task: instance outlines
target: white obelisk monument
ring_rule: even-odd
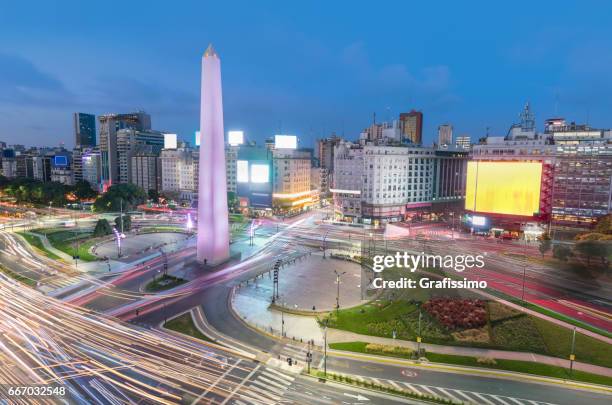
[[[198,262],[210,265],[215,265],[229,259],[229,234],[224,133],[221,80],[220,59],[210,44],[202,58],[200,133],[199,171],[198,208],[197,257]]]

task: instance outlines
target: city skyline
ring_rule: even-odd
[[[229,10],[212,4],[206,11],[212,17],[204,28],[189,22],[194,18],[178,10],[169,12],[187,28],[177,31],[156,6],[141,10],[135,5],[122,10],[126,13],[142,11],[150,23],[165,22],[164,28],[154,32],[135,28],[109,33],[122,24],[98,18],[89,8],[57,7],[47,11],[42,4],[32,13],[20,12],[20,6],[8,6],[2,18],[0,68],[6,80],[0,81],[0,140],[12,143],[56,145],[60,140],[72,147],[71,114],[76,111],[98,114],[144,110],[152,114],[154,128],[179,133],[180,138],[191,141],[197,125],[199,79],[193,67],[209,41],[219,44],[226,62],[226,129],[240,129],[259,143],[276,133],[296,133],[306,145],[333,132],[351,139],[371,123],[373,112],[381,122],[414,108],[424,113],[424,144],[435,141],[437,127],[446,122],[453,124],[457,135],[468,134],[475,140],[485,135],[487,126],[492,135],[505,135],[509,123],[516,122],[516,107],[530,100],[539,122],[556,115],[605,128],[609,100],[601,96],[612,83],[605,59],[588,56],[606,53],[606,29],[595,23],[606,14],[599,8],[580,8],[576,6],[546,11],[550,18],[537,18],[539,5],[533,5],[530,14],[517,4],[502,10],[508,24],[519,20],[523,23],[503,33],[494,21],[454,9],[453,5],[407,27],[392,23],[407,13],[430,15],[426,7],[393,5],[396,14],[354,7],[351,22],[341,22],[333,7],[325,16],[316,16],[316,5],[299,8],[295,14],[281,5],[264,9]],[[121,56],[121,63],[100,63],[98,56],[110,52]],[[372,28],[355,25],[371,12]],[[58,28],[64,21],[77,18],[79,22],[74,28]],[[33,39],[43,34],[50,42],[43,47]],[[559,28],[565,21],[575,29],[571,34]],[[482,30],[489,30],[489,38],[474,37]],[[28,25],[32,32],[24,35],[17,28]],[[423,31],[428,33],[425,41],[416,40]],[[80,30],[77,40],[71,30]],[[446,31],[454,33],[449,41]]]

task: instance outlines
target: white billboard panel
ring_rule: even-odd
[[[164,148],[167,149],[176,149],[177,147],[177,134],[167,133],[165,134],[164,135]]]
[[[296,149],[297,147],[297,136],[291,135],[275,135],[275,148],[278,149]]]
[[[228,144],[233,146],[242,145],[244,142],[244,136],[243,131],[228,131]]]
[[[248,161],[244,160],[238,160],[237,163],[237,182],[244,183],[248,183],[249,181],[249,166]]]
[[[251,164],[251,183],[269,183],[269,165],[265,164]]]

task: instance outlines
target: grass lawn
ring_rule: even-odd
[[[60,257],[45,248],[40,238],[37,236],[24,232],[16,232],[21,236],[32,246],[36,248],[42,252],[46,256],[50,258],[59,261]]]
[[[202,340],[214,343],[213,341],[199,331],[196,327],[191,316],[190,311],[184,314],[172,319],[165,323],[165,328],[173,330]]]
[[[574,370],[570,378],[569,369],[539,363],[513,360],[495,359],[495,365],[491,362],[479,362],[476,357],[450,355],[427,352],[425,356],[429,361],[433,362],[502,370],[518,372],[551,377],[592,383],[612,386],[612,378],[580,371]],[[403,355],[398,352],[392,353],[385,353],[378,351],[374,352],[366,350],[367,343],[363,342],[343,342],[341,343],[333,343],[329,345],[331,349],[341,350],[362,353],[388,356],[393,357],[410,359],[410,355]]]
[[[162,276],[151,281],[145,286],[145,290],[149,292],[157,292],[173,288],[187,282],[187,280],[173,276],[169,275],[162,275]]]
[[[81,261],[97,261],[98,257],[90,253],[89,250],[96,241],[96,240],[92,238],[92,233],[89,231],[77,231],[61,229],[40,229],[33,232],[45,234],[53,247],[71,256],[79,255]],[[78,241],[78,250],[77,247],[77,239]]]
[[[489,302],[487,308],[489,319],[484,327],[476,329],[468,329],[448,330],[423,309],[421,321],[421,334],[423,342],[446,345],[476,347],[537,353],[567,359],[570,353],[572,330],[557,325],[537,317],[513,311],[499,302]],[[327,319],[329,327],[366,335],[392,338],[394,330],[398,339],[413,340],[417,337],[419,311],[417,305],[405,300],[379,301],[339,311],[338,315],[333,311]],[[608,367],[612,367],[612,351],[607,343],[577,333],[575,353],[577,361]]]
[[[36,281],[30,278],[21,275],[3,266],[0,266],[0,271],[9,277],[17,281],[27,285],[31,287],[35,287],[37,283]]]

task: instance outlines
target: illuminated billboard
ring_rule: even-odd
[[[228,131],[228,144],[233,146],[242,145],[244,142],[244,138],[243,131]]]
[[[57,167],[67,167],[68,165],[68,157],[64,155],[55,155],[54,158],[54,166]]]
[[[269,182],[269,172],[270,172],[268,164],[251,164],[251,183],[265,183]]]
[[[476,212],[526,216],[532,216],[538,213],[540,208],[540,194],[542,170],[542,164],[538,162],[521,162],[499,161],[495,162],[483,161],[469,161],[467,170],[465,209]]]
[[[249,181],[249,165],[248,161],[244,160],[238,160],[237,163],[237,179],[236,177],[237,182],[242,183],[248,183]]]
[[[275,148],[278,149],[296,149],[297,147],[297,137],[293,135],[275,135]]]
[[[166,133],[165,135],[164,133],[164,148],[167,149],[176,149],[177,147],[177,134]]]

